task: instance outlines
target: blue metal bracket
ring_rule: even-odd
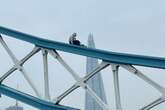
[[[8,36],[14,38],[31,43],[38,46],[39,47],[41,47],[54,50],[58,50],[71,53],[89,57],[100,59],[107,62],[112,63],[128,65],[137,65],[147,67],[151,67],[156,68],[165,69],[165,58],[148,56],[139,55],[122,53],[112,52],[98,49],[88,48],[84,46],[80,46],[72,45],[66,43],[58,42],[41,38],[35,36],[20,32],[10,29],[0,26],[0,34],[3,34]],[[25,103],[43,110],[76,110],[76,109],[59,105],[56,105],[53,103],[45,101],[29,95],[18,91],[11,88],[2,84],[0,84],[0,94],[2,94],[21,101]],[[151,82],[150,80],[147,81]]]
[[[0,93],[7,96],[18,100],[32,106],[42,110],[77,110],[79,109],[75,109],[73,108],[60,105],[57,105],[53,103],[45,101],[40,99],[27,94],[21,92],[9,87],[5,85],[1,84],[0,87]]]
[[[165,58],[155,57],[139,55],[129,54],[121,53],[106,51],[98,49],[94,49],[81,46],[70,45],[65,43],[58,42],[45,39],[39,38],[38,37],[27,34],[13,30],[0,26],[0,33],[3,34],[7,35],[14,38],[28,42],[41,47],[52,49],[59,50],[75,54],[91,57],[104,60],[108,62],[122,64],[138,65],[143,66],[149,67],[160,68],[165,69]]]

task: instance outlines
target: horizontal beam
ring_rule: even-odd
[[[87,48],[87,47],[82,46],[70,45],[65,43],[53,41],[41,38],[20,32],[13,30],[0,26],[0,33],[6,35],[13,37],[17,39],[25,41],[41,47],[58,50],[71,53],[95,58],[104,60],[108,62],[114,63],[125,64],[136,65],[148,67],[160,68],[165,69],[165,58],[155,57],[139,55],[129,54],[121,53],[106,51],[98,49]]]
[[[48,102],[32,96],[21,92],[9,87],[5,85],[1,84],[0,87],[0,94],[2,94],[15,99],[27,104],[37,108],[41,110],[79,110],[77,109],[76,109],[60,105],[55,105],[54,103]]]

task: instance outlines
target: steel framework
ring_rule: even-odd
[[[80,87],[84,89],[104,110],[110,110],[109,106],[103,101],[97,95],[88,85],[86,82],[100,71],[104,69],[109,66],[111,66],[113,75],[116,104],[116,110],[122,110],[122,106],[120,96],[119,81],[118,74],[120,68],[123,68],[127,70],[143,80],[152,86],[161,93],[163,93],[161,97],[142,108],[139,110],[148,110],[165,101],[165,88],[161,86],[149,78],[140,71],[133,65],[138,65],[140,66],[158,68],[165,69],[165,58],[154,57],[137,55],[112,52],[105,51],[101,50],[88,48],[86,47],[71,45],[59,42],[52,41],[40,38],[20,32],[2,27],[0,27],[0,34],[3,34],[21,40],[34,44],[35,46],[32,51],[19,61],[13,53],[9,48],[1,36],[0,37],[0,42],[7,52],[11,58],[14,64],[14,66],[5,73],[0,79],[0,93],[19,100],[31,105],[40,109],[51,110],[71,110],[74,108],[65,107],[58,104],[67,96],[75,90]],[[52,56],[69,72],[76,82],[72,86],[59,96],[51,98],[49,93],[48,62],[48,53]],[[74,71],[74,69],[69,66],[57,51],[58,50],[76,54],[95,58],[103,60],[102,62],[84,77],[80,77],[78,73]],[[44,69],[44,88],[45,86],[44,93],[45,93],[44,98],[45,100],[40,99],[43,98],[37,88],[29,77],[23,66],[25,62],[31,58],[34,55],[40,51],[42,52]],[[37,97],[31,96],[8,87],[2,84],[5,79],[12,74],[15,70],[19,70],[23,75],[31,87],[34,91]]]

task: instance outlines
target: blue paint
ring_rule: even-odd
[[[38,37],[27,34],[13,30],[0,26],[0,33],[3,34],[7,35],[14,38],[28,42],[33,44],[36,45],[46,48],[58,50],[67,52],[80,55],[96,58],[104,60],[108,62],[117,63],[126,64],[137,65],[149,67],[160,68],[165,69],[165,58],[156,57],[146,56],[138,55],[128,54],[113,52],[96,49],[88,48],[80,46],[71,45],[64,43],[53,41],[45,39],[39,38]]]
[[[34,107],[38,108],[42,110],[79,110],[77,109],[76,109],[60,105],[55,105],[54,103],[48,102],[32,96],[21,92],[9,87],[5,85],[1,84],[0,87],[0,94],[6,95],[7,96],[18,100]]]

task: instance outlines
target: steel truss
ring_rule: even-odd
[[[84,89],[103,109],[104,110],[110,110],[109,106],[103,101],[102,101],[100,97],[98,97],[96,93],[88,86],[87,81],[90,79],[102,70],[109,66],[111,66],[112,72],[113,74],[115,95],[116,103],[116,110],[122,110],[120,95],[119,82],[118,74],[119,70],[120,67],[125,69],[132,73],[146,82],[152,86],[156,89],[161,93],[162,93],[162,96],[156,100],[152,102],[146,106],[141,108],[140,110],[148,110],[165,101],[165,88],[161,86],[146,76],[140,71],[132,65],[123,64],[111,63],[104,61],[104,60],[96,67],[89,73],[85,76],[84,77],[80,77],[77,72],[74,71],[64,60],[56,50],[52,49],[44,48],[39,46],[35,46],[32,50],[32,51],[28,53],[25,57],[20,60],[18,60],[11,50],[9,48],[3,39],[1,35],[0,37],[0,42],[11,58],[14,64],[14,66],[10,69],[1,77],[0,78],[0,83],[2,84],[4,80],[14,72],[14,71],[19,70],[22,74],[28,83],[31,87],[38,98],[42,98],[53,103],[58,104],[67,96],[75,90],[80,87]],[[56,97],[52,98],[50,95],[49,86],[49,82],[48,63],[48,54],[49,54],[55,58],[65,69],[69,72],[76,82],[75,84],[74,84],[68,89],[60,95]],[[26,61],[27,61],[33,56],[37,53],[39,52],[40,50],[42,53],[43,58],[44,74],[44,92],[45,94],[43,98],[42,96],[32,80],[31,80],[23,66]]]

